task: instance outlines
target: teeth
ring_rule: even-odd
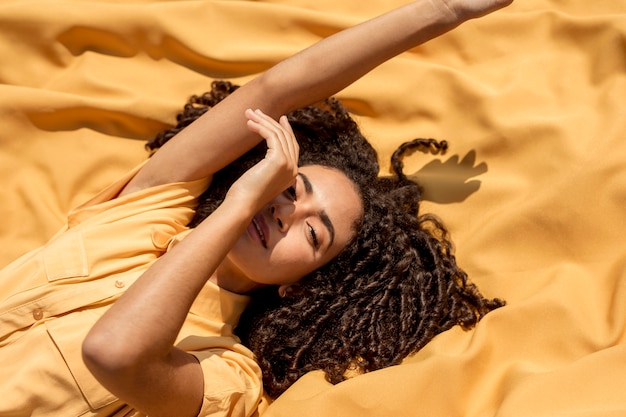
[[[260,226],[257,222],[256,219],[253,218],[253,223],[262,241],[264,246],[266,246],[266,244],[265,237]]]

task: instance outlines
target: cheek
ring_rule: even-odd
[[[284,278],[295,279],[299,279],[303,277],[321,266],[321,262],[315,259],[313,255],[313,251],[308,244],[303,245],[301,242],[290,242],[289,239],[284,239],[276,246],[270,258],[271,269],[277,274]]]

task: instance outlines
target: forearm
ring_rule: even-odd
[[[197,294],[215,271],[238,238],[243,234],[253,215],[247,208],[235,207],[228,198],[204,221],[184,239],[162,256],[145,272],[136,281],[107,312],[105,316],[94,326],[94,332],[113,332],[118,340],[133,336],[139,340],[132,343],[138,351],[166,351],[173,343]]]
[[[175,348],[174,343],[196,296],[250,221],[251,214],[226,202],[183,240],[153,264],[113,305],[93,327],[83,345],[83,356],[89,369],[105,387],[125,401],[152,415],[169,409],[178,415],[193,415],[202,400],[202,372],[193,357]]]
[[[172,181],[191,180],[211,175],[228,164],[258,143],[259,137],[249,132],[245,125],[244,111],[248,108],[260,108],[267,114],[275,118],[290,111],[324,99],[340,91],[385,61],[413,47],[431,39],[453,28],[465,20],[444,6],[444,0],[419,0],[358,25],[336,33],[278,64],[232,94],[177,135],[158,152],[122,193],[126,193],[149,186]]]
[[[308,48],[280,62],[230,96],[191,126],[184,134],[188,141],[196,140],[200,148],[205,137],[201,134],[205,126],[215,126],[226,131],[240,128],[229,114],[243,119],[242,111],[248,108],[260,108],[267,114],[275,118],[294,110],[322,100],[342,90],[387,60],[411,48],[436,37],[460,24],[463,20],[443,5],[442,0],[422,0],[413,2],[375,18],[336,33],[314,44]],[[248,149],[259,141],[258,137],[240,134],[241,140]]]
[[[318,101],[337,93],[386,61],[416,46],[434,38],[458,26],[465,18],[458,17],[439,0],[424,0],[413,2],[375,18],[330,36],[286,60],[279,63],[262,75],[268,85],[268,90],[274,92],[278,96],[275,101],[277,108],[267,110],[277,112],[275,116]]]
[[[258,287],[258,283],[237,272],[237,268],[225,258],[250,225],[254,215],[292,183],[296,177],[298,164],[298,145],[285,117],[278,122],[261,112],[247,111],[246,115],[248,128],[265,139],[268,147],[265,158],[247,171],[231,186],[222,204],[187,236],[153,264],[113,305],[94,325],[83,344],[83,357],[88,368],[103,385],[126,402],[151,415],[194,415],[201,403],[203,390],[203,372],[193,356],[174,347],[174,343],[195,299],[208,280],[213,278],[218,285],[233,291],[246,292]]]

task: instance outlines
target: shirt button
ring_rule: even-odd
[[[33,310],[32,314],[34,319],[37,320],[41,320],[43,317],[44,313],[42,308],[37,308]]]
[[[116,280],[114,284],[116,288],[123,288],[125,287],[125,283],[121,280]]]

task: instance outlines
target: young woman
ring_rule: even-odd
[[[240,327],[240,332],[255,351],[268,375],[266,382],[272,394],[280,393],[302,373],[312,369],[324,369],[333,381],[341,380],[348,369],[367,371],[396,363],[439,332],[457,323],[468,327],[498,303],[484,300],[456,266],[446,236],[433,237],[443,230],[434,219],[432,233],[423,233],[430,218],[417,218],[416,188],[401,175],[397,180],[376,179],[376,160],[344,166],[307,150],[311,160],[299,167],[299,146],[286,114],[332,95],[386,60],[465,21],[505,6],[509,0],[420,0],[328,38],[280,64],[233,92],[164,144],[149,161],[69,215],[68,224],[47,246],[24,256],[2,271],[0,354],[7,377],[0,384],[3,399],[0,414],[23,415],[251,415],[262,393],[260,370],[252,353],[240,344],[232,331],[252,292],[256,301]],[[209,195],[224,169],[263,139],[268,146],[264,157],[235,180],[211,208],[188,228],[200,195],[214,179]],[[427,289],[417,299],[457,292],[449,301],[432,309],[410,304],[403,290],[419,282]],[[411,336],[403,338],[398,349],[390,348],[388,318],[392,310],[402,310],[400,328]],[[306,115],[317,110],[305,110],[291,115],[295,126],[300,119],[305,138],[319,126]],[[341,340],[326,332],[329,323],[353,330]],[[331,104],[330,118],[346,119],[339,108]],[[388,248],[398,239],[406,251],[396,254]],[[306,332],[311,325],[307,340],[291,336],[296,328]],[[25,347],[37,347],[38,354],[22,358]],[[327,353],[335,348],[339,359],[330,362]],[[348,144],[344,155],[357,155]],[[269,287],[283,298],[269,297]],[[397,230],[422,230],[402,235]]]
[[[456,324],[468,329],[490,310],[501,305],[500,300],[485,300],[473,285],[466,281],[465,273],[457,267],[445,229],[433,215],[419,214],[420,188],[404,176],[400,159],[404,151],[419,147],[434,151],[445,149],[446,143],[428,139],[417,139],[402,145],[391,158],[396,177],[378,178],[379,168],[376,153],[340,102],[331,98],[322,106],[310,106],[288,113],[288,120],[300,147],[300,165],[305,169],[314,164],[342,171],[358,188],[364,210],[355,236],[336,258],[301,279],[297,285],[282,287],[278,292],[272,286],[255,291],[250,304],[244,312],[236,332],[254,352],[263,372],[265,391],[275,398],[307,371],[322,369],[331,382],[340,382],[348,372],[353,374],[379,369],[397,363],[426,344],[432,337]],[[257,146],[214,175],[211,185],[203,195],[190,226],[197,225],[220,205],[232,183],[266,154],[265,146]],[[227,82],[214,82],[212,90],[200,96],[193,96],[178,117],[178,125],[158,135],[147,147],[156,150],[201,115],[239,87]],[[298,195],[296,187],[287,191],[289,201]]]

